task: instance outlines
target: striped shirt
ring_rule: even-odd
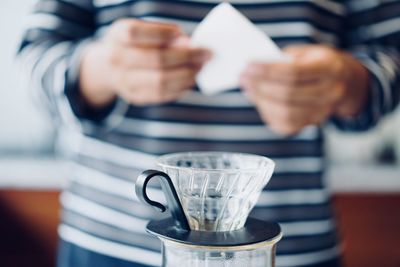
[[[60,130],[59,144],[71,159],[71,180],[68,188],[62,193],[61,200],[63,211],[59,234],[62,239],[89,250],[121,259],[151,266],[161,266],[160,242],[144,232],[147,221],[160,217],[155,211],[142,205],[134,196],[133,185],[136,177],[143,169],[152,168],[157,155],[180,151],[229,151],[253,153],[270,157],[277,163],[277,169],[267,188],[263,191],[252,215],[261,219],[280,222],[285,238],[278,244],[277,267],[311,266],[339,256],[340,250],[329,194],[323,182],[324,165],[323,136],[320,128],[311,125],[294,137],[280,137],[263,123],[254,107],[237,88],[211,98],[193,90],[178,101],[169,104],[141,107],[127,104],[121,99],[100,112],[93,112],[78,96],[79,63],[82,50],[90,42],[101,36],[112,22],[123,17],[131,17],[179,24],[189,36],[198,23],[214,6],[223,1],[213,0],[93,0],[43,0],[37,2],[27,21],[24,38],[18,54],[24,73],[29,76],[30,88],[53,117]],[[349,51],[364,64],[370,73],[371,87],[368,104],[357,117],[347,120],[331,117],[330,122],[345,130],[365,130],[374,125],[385,114],[394,109],[399,99],[400,64],[399,60],[400,30],[400,0],[231,0],[232,4],[249,18],[281,47],[288,45],[322,43],[332,45]],[[151,196],[162,195],[156,184]]]

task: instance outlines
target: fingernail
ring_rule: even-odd
[[[259,65],[254,64],[250,64],[246,70],[246,74],[247,73],[251,75],[258,75],[262,74],[263,71],[262,70]]]
[[[192,59],[194,63],[197,63],[202,64],[211,59],[212,55],[208,50],[198,50],[194,55]]]
[[[240,76],[239,80],[241,84],[247,83],[248,79],[248,75],[245,73],[244,73]]]
[[[193,71],[196,73],[197,73],[201,70],[202,66],[202,64],[194,64],[192,67]]]
[[[181,27],[180,27],[176,25],[174,25],[175,28],[173,34],[174,37],[178,37],[182,35],[182,31]]]
[[[178,36],[173,42],[173,45],[179,47],[188,47],[190,43],[190,41],[188,37],[184,35],[180,35],[182,36]]]
[[[246,74],[242,74],[240,77],[240,84],[242,85],[243,89],[248,90],[249,90],[250,86],[250,79],[248,75]]]

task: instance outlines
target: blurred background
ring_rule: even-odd
[[[1,35],[0,52],[0,170],[0,266],[54,266],[53,262],[57,244],[58,198],[59,192],[66,183],[68,169],[60,157],[56,155],[54,148],[56,133],[44,111],[30,99],[29,85],[21,81],[15,67],[14,59],[24,21],[24,14],[28,12],[32,0],[1,0],[0,5],[0,31]],[[329,171],[326,180],[335,197],[335,205],[344,239],[345,259],[349,267],[372,266],[379,267],[400,267],[400,111],[396,111],[373,130],[362,134],[345,134],[337,131],[333,128],[327,127],[327,149],[329,156]]]

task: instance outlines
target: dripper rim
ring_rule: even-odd
[[[183,155],[187,155],[198,154],[196,155],[205,154],[210,154],[219,155],[223,154],[240,155],[257,158],[262,158],[268,165],[273,171],[275,167],[275,162],[271,159],[269,157],[263,156],[257,154],[237,152],[213,151],[192,151],[190,152],[178,152],[166,154],[158,157],[156,163],[159,167],[164,168],[172,169],[187,170],[199,172],[218,172],[231,173],[240,171],[241,172],[252,172],[259,171],[261,168],[251,168],[229,169],[213,169],[203,168],[187,167],[177,166],[165,163],[165,159],[174,156]]]

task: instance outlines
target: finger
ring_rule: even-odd
[[[171,68],[188,65],[202,66],[211,56],[210,52],[207,50],[199,48],[188,48],[178,47],[161,49],[157,48],[148,48],[126,47],[117,46],[113,48],[111,55],[112,64],[129,68],[158,68],[162,69]]]
[[[158,93],[162,95],[171,92],[178,92],[188,90],[192,88],[195,83],[196,69],[184,67],[158,72],[155,73],[154,82],[155,82],[154,87]]]
[[[288,135],[292,135],[297,133],[307,126],[312,125],[318,125],[326,120],[330,111],[327,107],[322,107],[317,110],[311,107],[302,105],[286,105],[272,100],[256,98],[255,101],[257,107],[263,120],[272,128],[278,132],[282,134]]]
[[[167,99],[169,100],[172,95],[178,95],[191,89],[195,82],[196,69],[186,68],[178,68],[173,70],[167,71],[144,69],[126,72],[120,79],[121,88],[118,93],[122,97],[130,102],[137,104],[163,103]]]
[[[341,75],[343,75],[343,61],[337,59],[342,55],[335,50],[329,47],[323,46],[293,46],[284,50],[292,59],[290,62],[273,63],[267,64],[261,62],[250,64],[248,71],[254,75],[258,75],[265,76],[279,80],[285,80],[298,82],[319,79],[336,79]]]
[[[165,49],[160,51],[156,51],[148,55],[148,61],[151,66],[157,68],[173,68],[187,65],[200,66],[202,65],[211,58],[211,54],[208,50],[199,48],[193,48],[175,47],[173,48]]]
[[[327,66],[323,66],[323,64],[318,63],[307,65],[300,63],[292,62],[294,63],[272,63],[268,64],[264,63],[253,63],[248,66],[245,73],[252,76],[257,77],[264,77],[278,81],[282,81],[294,83],[307,83],[307,82],[333,78],[327,73],[330,73],[326,70]]]
[[[121,84],[122,90],[131,90],[133,91],[137,88],[147,88],[145,92],[159,91],[161,92],[171,90],[176,90],[173,88],[180,87],[174,85],[181,84],[185,85],[190,84],[194,81],[197,70],[196,68],[184,67],[175,69],[169,70],[140,69],[126,71],[122,74],[120,74],[117,81]]]
[[[343,95],[344,91],[334,83],[326,80],[321,80],[293,85],[292,83],[273,80],[269,80],[265,78],[257,78],[245,76],[242,76],[241,81],[245,90],[250,90],[255,91],[254,93],[262,97],[266,97],[273,100],[289,104],[304,104],[314,106],[328,105],[333,103]]]
[[[176,39],[174,41],[171,45],[175,47],[189,47],[190,45],[190,37],[186,35],[182,35],[180,36]]]
[[[133,19],[123,19],[114,23],[110,30],[109,39],[123,45],[131,46],[131,45],[143,47],[164,47],[170,44],[176,38],[181,34],[181,32],[178,26],[174,24],[160,23],[153,22],[149,22]]]

